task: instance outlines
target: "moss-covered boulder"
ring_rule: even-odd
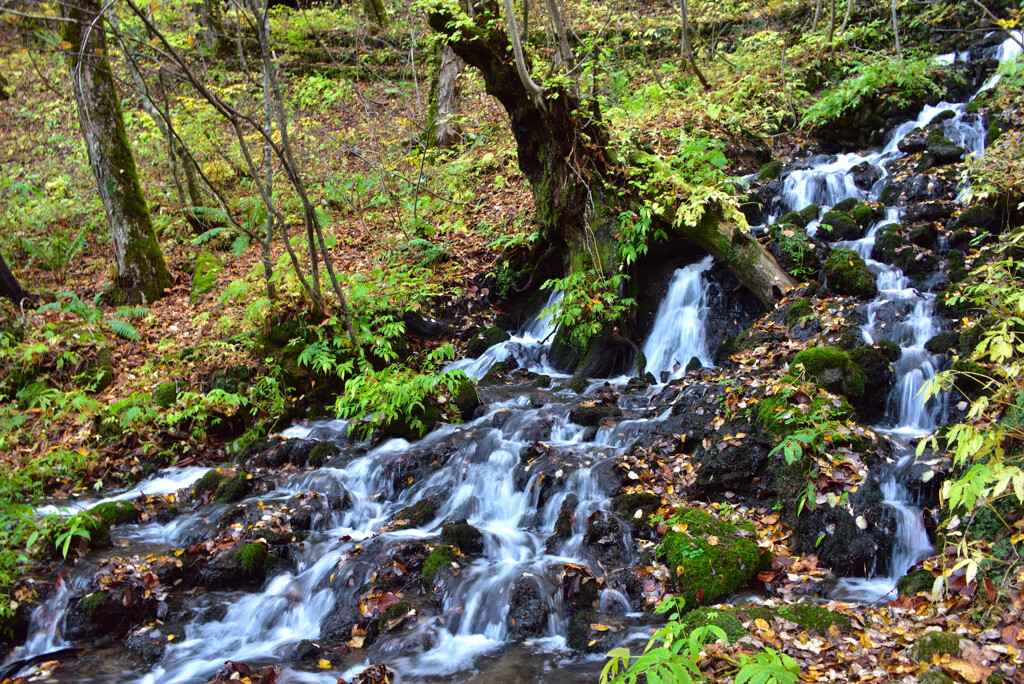
[[[334,443],[325,441],[321,441],[316,444],[309,453],[306,460],[306,465],[311,468],[320,468],[325,462],[341,453],[340,448]]]
[[[211,492],[216,492],[219,486],[226,476],[215,469],[211,469],[204,475],[193,485],[191,495],[193,499],[199,499],[205,494]]]
[[[911,573],[901,578],[897,583],[897,588],[900,594],[913,596],[921,592],[930,592],[933,588],[935,577],[930,571],[924,570],[920,570]]]
[[[840,201],[831,208],[832,211],[847,213],[860,203],[859,199],[852,197]]]
[[[667,532],[659,548],[659,555],[664,558],[672,574],[678,595],[684,598],[686,607],[690,609],[709,604],[749,584],[770,557],[758,547],[756,528],[747,521],[732,523],[721,520],[700,509],[690,508],[675,516],[677,523]]]
[[[264,577],[269,553],[266,545],[258,542],[252,542],[238,546],[235,552],[236,553],[241,571],[246,575],[250,577]]]
[[[933,166],[937,167],[952,164],[961,160],[965,153],[965,149],[957,145],[947,138],[941,135],[936,134],[929,136],[926,147],[926,154],[931,164],[922,163],[922,166]]]
[[[380,632],[385,632],[398,627],[404,617],[414,612],[413,606],[409,603],[403,601],[388,607],[379,618],[377,625]]]
[[[876,278],[871,272],[862,258],[853,250],[842,248],[835,248],[822,268],[822,273],[829,287],[838,294],[854,296],[867,299],[875,297],[878,292]]]
[[[202,252],[197,256],[193,267],[191,296],[193,301],[200,296],[212,292],[216,286],[218,277],[223,269],[223,265],[212,253]]]
[[[808,222],[802,213],[794,211],[783,215],[772,225],[774,226],[791,225],[801,228],[805,228]]]
[[[427,557],[424,563],[422,574],[424,584],[428,586],[432,586],[439,572],[444,569],[449,568],[457,563],[457,556],[453,548],[449,546],[439,546],[432,551]]]
[[[801,366],[806,377],[819,386],[835,394],[841,394],[849,398],[858,398],[864,395],[866,380],[865,374],[850,357],[850,355],[834,347],[816,347],[802,350],[795,356],[790,368],[795,371]]]
[[[874,214],[872,208],[866,203],[862,202],[853,207],[848,213],[850,218],[854,220],[862,229],[866,229],[872,223]]]
[[[891,363],[894,363],[900,359],[902,355],[902,348],[895,342],[883,339],[876,342],[876,346]]]
[[[786,310],[786,324],[791,327],[798,325],[807,318],[814,314],[813,301],[808,297],[804,297],[793,302]]]
[[[779,179],[782,169],[782,164],[778,161],[773,161],[767,163],[762,166],[758,174],[758,181],[769,181]]]
[[[802,218],[808,223],[819,219],[821,214],[821,209],[819,205],[815,204],[810,204],[799,212]]]
[[[141,511],[136,508],[134,504],[128,501],[114,501],[99,504],[90,509],[90,513],[100,518],[103,522],[109,526],[124,524],[129,524],[138,522],[141,517]]]
[[[638,492],[640,493],[625,494],[615,497],[612,502],[615,512],[624,519],[629,521],[636,530],[647,524],[647,520],[661,505],[660,497],[650,492]]]
[[[440,538],[442,545],[458,548],[464,555],[471,555],[483,553],[485,544],[484,537],[481,531],[475,526],[469,524],[464,520],[443,524]]]
[[[457,379],[457,383],[452,392],[452,399],[459,412],[461,418],[466,421],[470,420],[473,416],[477,408],[483,404],[476,388],[471,379],[463,374]]]
[[[956,332],[943,332],[934,336],[927,341],[924,346],[927,351],[933,354],[945,354],[952,350],[957,349],[961,338],[961,334]]]
[[[698,608],[689,611],[680,621],[684,628],[682,634],[688,634],[697,629],[708,626],[714,626],[723,630],[726,634],[730,643],[734,642],[747,635],[747,631],[733,609],[722,610]]]
[[[889,224],[879,230],[871,254],[873,259],[899,267],[906,275],[912,278],[921,278],[931,274],[938,269],[938,258],[927,249],[911,241],[910,237],[904,234],[904,228],[898,224]],[[921,235],[921,227],[914,229],[914,234]]]
[[[438,502],[436,498],[428,496],[421,499],[415,503],[399,511],[395,519],[396,521],[400,521],[395,526],[396,529],[418,528],[423,526],[432,521],[437,516]]]
[[[226,503],[239,501],[248,493],[251,487],[251,476],[243,470],[239,470],[235,475],[223,479],[218,485],[215,494],[215,501],[219,503]]]
[[[796,431],[796,424],[789,419],[795,411],[805,410],[808,414],[815,415],[827,405],[830,417],[836,420],[854,420],[857,416],[855,411],[845,399],[841,399],[840,405],[836,407],[831,399],[821,396],[815,398],[803,408],[792,404],[785,398],[779,395],[764,397],[757,405],[757,423],[776,444]]]
[[[177,401],[178,395],[178,388],[176,382],[167,382],[161,384],[154,389],[151,395],[153,402],[160,408],[167,409],[174,405]]]
[[[848,214],[834,210],[826,213],[821,218],[821,224],[818,228],[818,236],[823,240],[834,242],[841,240],[856,240],[861,237],[864,231],[863,227]]]
[[[917,638],[913,645],[906,652],[911,661],[919,663],[927,663],[932,661],[933,656],[940,655],[949,655],[954,656],[958,654],[960,649],[960,636],[946,632],[931,632]]]
[[[491,347],[510,339],[510,335],[504,330],[498,327],[491,327],[493,328],[480,329],[471,337],[467,345],[467,356],[471,358],[476,358],[480,356]]]
[[[952,220],[948,226],[950,230],[969,228],[975,228],[993,232],[999,231],[1000,225],[1000,220],[996,213],[989,207],[982,205],[973,205],[966,208]]]
[[[381,433],[386,437],[398,438],[415,441],[420,439],[434,428],[441,419],[441,413],[437,406],[425,403],[420,406],[416,406],[407,412],[381,425]]]
[[[819,604],[808,602],[801,602],[776,608],[757,605],[742,605],[737,607],[736,611],[754,619],[762,619],[769,622],[777,616],[796,624],[804,630],[816,632],[823,635],[833,626],[841,632],[849,633],[853,627],[851,618],[841,613],[829,610]]]

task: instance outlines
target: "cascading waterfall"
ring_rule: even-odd
[[[661,382],[682,377],[691,359],[697,357],[703,367],[712,365],[705,338],[704,319],[707,313],[708,284],[703,274],[711,268],[714,259],[709,256],[698,262],[675,271],[666,296],[659,306],[652,330],[643,348],[646,364],[644,371],[650,373]]]
[[[868,307],[868,321],[863,327],[864,340],[870,344],[885,337],[900,345],[901,357],[894,365],[897,383],[888,399],[885,421],[876,430],[895,436],[911,438],[925,435],[937,428],[944,409],[942,397],[925,400],[922,390],[937,372],[936,361],[923,346],[938,330],[932,316],[934,295],[917,291],[899,268],[870,259],[879,228],[901,220],[901,211],[895,207],[889,207],[885,218],[872,226],[864,238],[836,244],[856,250],[877,277],[879,295]],[[943,135],[974,154],[983,154],[986,132],[980,117],[967,111],[967,103],[944,103],[924,107],[917,118],[895,127],[881,150],[865,154],[844,154],[834,158],[813,158],[805,166],[794,170],[784,179],[782,196],[788,210],[798,211],[812,204],[819,204],[823,211],[848,198],[878,202],[887,174],[887,164],[904,155],[899,149],[900,142],[915,130],[925,127],[947,112],[941,123]],[[877,579],[845,579],[840,582],[833,595],[838,598],[871,601],[890,595],[897,581],[916,562],[930,553],[931,549],[919,509],[912,505],[902,480],[913,459],[909,447],[901,445],[896,450],[904,454],[882,485],[884,500],[897,517],[897,537],[886,577]],[[894,302],[902,304],[909,311],[899,324],[883,331],[875,322],[878,311]],[[1008,38],[1001,46],[984,51],[983,57],[994,57],[1002,61],[1015,58],[1020,52],[1020,44]],[[867,187],[856,182],[855,169],[864,169],[866,165],[873,168],[875,180]],[[940,55],[939,62],[967,61],[971,55]],[[999,80],[996,74],[978,92],[992,87]],[[817,222],[808,225],[808,233],[815,234]]]

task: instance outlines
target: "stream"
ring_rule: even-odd
[[[550,377],[555,388],[489,385],[479,387],[486,412],[465,425],[443,425],[415,444],[396,438],[370,449],[345,437],[345,421],[324,421],[292,426],[283,437],[335,442],[343,453],[323,467],[280,478],[274,490],[251,498],[270,506],[313,491],[336,504],[321,512],[304,544],[295,545],[291,564],[254,591],[210,591],[192,598],[194,617],[155,664],[146,665],[115,650],[85,655],[70,679],[56,681],[180,684],[205,682],[230,659],[256,666],[282,665],[279,682],[336,682],[339,676],[349,678],[371,663],[386,662],[403,682],[546,682],[595,680],[605,658],[578,654],[566,646],[567,614],[559,589],[567,564],[576,564],[605,579],[599,611],[619,618],[638,645],[650,634],[641,606],[629,597],[628,574],[637,554],[627,532],[607,542],[609,551],[597,558],[585,539],[589,518],[611,509],[609,471],[637,439],[651,432],[665,416],[652,400],[664,385],[629,384],[626,378],[590,381],[585,400],[613,387],[621,414],[594,427],[572,422],[580,397],[557,385],[568,377],[548,366],[547,351],[553,331],[550,321],[539,315],[517,334],[475,358],[451,364],[478,379],[495,363],[512,359],[522,368]],[[892,596],[896,581],[932,550],[919,511],[903,483],[913,459],[912,440],[932,432],[944,418],[943,398],[923,402],[919,391],[939,368],[923,344],[940,329],[933,315],[933,293],[918,291],[899,269],[870,259],[877,231],[901,218],[901,210],[891,206],[862,239],[838,244],[858,251],[878,278],[879,295],[870,305],[862,334],[867,344],[886,338],[900,345],[895,384],[876,432],[890,437],[899,458],[880,487],[899,524],[892,558],[874,577],[841,579],[831,597],[868,603]],[[355,603],[387,555],[415,542],[437,542],[442,523],[464,519],[483,533],[482,549],[453,578],[437,607],[416,604],[417,620],[398,633],[388,632],[340,668],[321,670],[296,664],[296,651],[304,641],[319,639],[336,612]],[[824,210],[847,198],[878,202],[891,162],[902,156],[898,142],[945,112],[954,113],[942,123],[946,136],[977,154],[984,150],[985,127],[962,103],[941,103],[895,129],[882,150],[815,159],[785,176],[782,198],[786,212],[817,204]],[[704,273],[713,265],[710,256],[675,272],[644,347],[646,367],[661,383],[682,377],[694,356],[706,367],[713,366],[704,328],[709,285]],[[164,522],[117,526],[113,531],[117,555],[163,553],[195,542],[228,507],[213,503]],[[69,648],[59,629],[71,594],[94,574],[98,560],[90,557],[80,562],[34,615],[29,640],[7,660],[12,663]],[[519,642],[510,636],[513,593],[529,590],[539,597],[540,636]],[[204,469],[171,470],[110,500],[179,490],[202,477]],[[444,464],[409,484],[394,478],[394,462],[426,452],[447,454]],[[429,496],[438,503],[430,519],[423,524],[380,532],[404,509]],[[878,179],[868,190],[857,186],[852,170],[865,162],[878,169]],[[558,539],[555,525],[564,509],[572,510],[572,533]],[[877,312],[894,306],[904,313],[897,325],[881,326]],[[1010,40],[984,57],[1015,58],[1015,44]],[[557,457],[523,461],[523,454],[539,445]],[[969,58],[954,54],[939,59],[948,62]]]

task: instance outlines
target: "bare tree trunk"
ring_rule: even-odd
[[[854,2],[854,0],[847,0],[847,5],[845,14],[843,22],[840,29],[840,33],[845,33],[851,16]]]
[[[378,28],[385,29],[389,27],[389,18],[385,7],[382,0],[363,0],[363,8],[365,14],[373,26]]]
[[[822,7],[822,0],[816,0],[815,11],[812,22],[811,33],[816,31],[819,23],[820,15]]]
[[[30,296],[24,290],[8,266],[1,252],[0,255],[0,297],[4,297],[9,299],[17,305]]]
[[[135,162],[125,131],[120,103],[107,55],[106,39],[98,0],[62,0],[62,38],[71,45],[66,54],[81,125],[91,163],[110,228],[118,272],[116,286],[120,300],[130,302],[151,302],[163,297],[170,284],[170,279],[140,186]]]
[[[273,198],[273,150],[271,144],[273,137],[273,107],[271,86],[268,68],[263,69],[264,117],[264,133],[265,137],[264,150],[264,171],[265,197]],[[276,299],[276,289],[272,281],[273,271],[271,260],[271,248],[273,241],[275,222],[274,213],[268,210],[267,214],[264,239],[262,245],[262,254],[268,299],[272,300]],[[262,32],[269,34],[269,0],[263,0],[261,14],[256,19],[264,24]]]
[[[465,64],[448,45],[443,45],[438,55],[436,72],[431,87],[426,137],[428,146],[447,147],[455,143],[460,137],[460,132],[453,121],[460,108],[461,91],[458,80]]]
[[[898,20],[897,15],[896,0],[892,0],[891,5],[895,45],[898,59],[902,60],[902,53],[898,27]]]
[[[566,73],[571,73],[575,68],[576,61],[569,42],[565,25],[557,0],[547,0],[547,7],[553,23],[558,41],[559,51],[563,64]]]
[[[710,86],[704,75],[698,65],[689,40],[689,34],[688,7],[687,0],[680,0],[681,28],[681,56],[685,65],[688,62],[704,89],[709,90]]]

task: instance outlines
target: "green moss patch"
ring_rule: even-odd
[[[427,557],[424,563],[422,575],[424,583],[429,586],[433,585],[434,580],[438,572],[444,568],[449,567],[456,562],[457,557],[453,548],[449,546],[439,546],[432,551]]]
[[[193,485],[192,492],[192,496],[197,499],[209,492],[215,492],[226,476],[214,469],[211,469]]]
[[[100,504],[90,509],[91,514],[99,516],[107,525],[113,525],[133,523],[138,521],[140,517],[140,512],[132,503],[125,501],[115,501]]]
[[[314,468],[319,468],[327,461],[340,453],[340,448],[336,445],[330,442],[319,442],[311,451],[307,458],[307,466]]]
[[[795,356],[791,365],[793,369],[802,366],[807,377],[819,386],[831,392],[853,398],[857,398],[863,395],[866,379],[864,373],[851,358],[848,354],[834,347],[815,347],[801,351]]]
[[[954,634],[943,632],[932,632],[919,637],[906,653],[913,662],[931,662],[933,657],[937,655],[947,655],[955,656],[960,650],[960,637]]]
[[[731,523],[718,519],[699,509],[687,509],[674,517],[676,524],[665,536],[659,549],[659,554],[664,557],[674,579],[678,595],[685,600],[684,606],[690,609],[713,603],[722,597],[750,583],[768,558],[756,544],[756,529],[750,522]],[[683,532],[676,529],[685,525]]]
[[[821,270],[827,280],[830,288],[837,293],[869,299],[877,295],[877,284],[875,276],[871,273],[863,259],[855,251],[844,248],[835,248]]]
[[[217,279],[223,267],[219,260],[212,254],[205,252],[198,255],[194,264],[192,282],[192,300],[202,295],[212,292],[216,286]]]
[[[262,576],[265,572],[265,566],[269,555],[267,548],[264,544],[257,542],[242,544],[236,552],[240,567],[245,574],[251,576]]]
[[[216,488],[215,500],[219,503],[227,503],[241,500],[248,492],[250,488],[250,475],[243,470],[239,470],[235,475],[223,479]]]
[[[734,642],[740,638],[747,635],[747,631],[733,610],[722,610],[694,609],[687,613],[680,622],[684,626],[683,635],[688,634],[697,629],[711,625],[722,629],[726,634],[730,643]]]

